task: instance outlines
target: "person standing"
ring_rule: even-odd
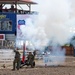
[[[13,69],[11,70],[15,70],[16,67],[18,71],[20,67],[20,54],[18,50],[14,50],[15,54],[15,58],[13,62]],[[17,67],[16,65],[17,63]]]
[[[34,50],[33,52],[34,58],[36,54],[36,50]]]
[[[3,8],[2,4],[0,4],[0,12],[2,12],[2,8]]]
[[[30,51],[27,57],[27,59],[28,61],[31,66],[32,67],[33,67],[34,57],[34,56]]]
[[[14,13],[14,5],[12,4],[10,9],[12,13],[13,11]]]

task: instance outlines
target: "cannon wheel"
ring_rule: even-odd
[[[31,64],[31,68],[34,68],[35,66],[35,61]]]

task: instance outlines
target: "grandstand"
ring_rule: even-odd
[[[17,18],[16,19],[17,14],[31,14],[35,12],[36,11],[32,11],[31,9],[31,5],[36,5],[37,3],[30,0],[0,0],[0,48],[13,48],[15,43],[16,33],[17,29],[16,28],[16,24],[17,26],[16,20]],[[30,9],[26,10],[21,7],[21,5],[25,5]],[[9,8],[5,5],[10,5],[10,7]],[[4,38],[2,40],[2,36],[6,38]],[[18,9],[18,5],[20,8],[21,9]],[[6,20],[5,21],[5,22],[2,21]],[[4,24],[8,23],[7,24],[7,25]]]

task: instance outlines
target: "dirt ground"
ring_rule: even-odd
[[[36,60],[36,64],[35,68],[25,67],[24,67],[19,70],[12,71],[12,69],[11,71],[12,67],[1,68],[0,71],[0,75],[75,75],[75,57],[71,56],[66,56],[66,59],[64,63],[60,65],[56,66],[50,66],[44,67],[46,66],[40,66],[41,64],[41,61],[37,62]],[[40,64],[40,65],[39,65],[39,64]]]

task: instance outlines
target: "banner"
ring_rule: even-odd
[[[16,29],[16,14],[14,13],[0,13],[0,33],[7,34],[15,33]]]
[[[17,39],[24,40],[26,40],[24,39],[28,37],[26,37],[28,34],[28,29],[27,28],[31,28],[29,27],[33,26],[33,24],[35,20],[35,15],[25,14],[19,14],[21,15],[17,15]],[[30,30],[31,29],[29,29],[29,30]]]

